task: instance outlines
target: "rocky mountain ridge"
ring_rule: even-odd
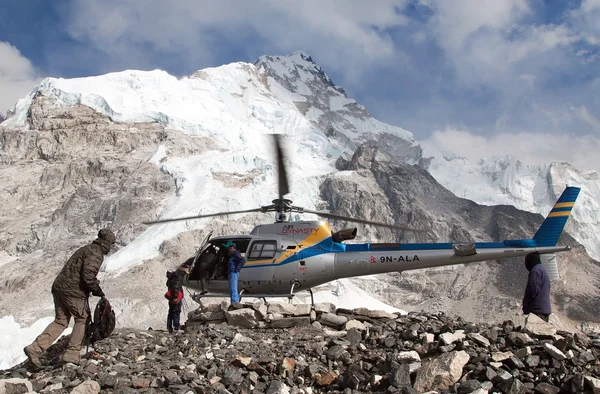
[[[120,329],[110,337],[95,343],[80,365],[49,366],[32,374],[21,365],[0,373],[0,387],[4,386],[7,392],[19,392],[126,393],[146,392],[203,393],[357,393],[361,392],[436,393],[597,393],[600,389],[600,337],[562,332],[532,315],[525,326],[517,326],[509,320],[497,325],[474,324],[442,314],[414,313],[400,316],[385,312],[365,309],[343,310],[331,304],[297,305],[260,302],[209,304],[191,313],[184,332],[169,334],[164,331]],[[59,354],[67,342],[66,337],[49,350],[49,359]]]

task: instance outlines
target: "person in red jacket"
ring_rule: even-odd
[[[186,275],[189,274],[190,266],[184,263],[177,270],[172,272],[168,271],[167,274],[167,284],[168,290],[165,294],[165,298],[167,298],[169,302],[169,309],[167,319],[167,329],[169,333],[180,330],[180,318],[182,307],[182,300],[184,296],[183,289],[183,281]]]

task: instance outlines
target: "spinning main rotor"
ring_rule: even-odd
[[[280,144],[281,137],[277,134],[273,134],[277,163],[278,184],[279,198],[272,200],[272,205],[268,205],[246,210],[231,211],[174,218],[162,219],[143,223],[148,225],[178,221],[211,217],[222,216],[244,213],[260,212],[264,213],[269,212],[276,212],[276,222],[283,222],[287,221],[288,214],[293,212],[314,214],[320,217],[329,219],[340,220],[400,230],[415,232],[420,232],[424,230],[409,227],[384,223],[332,214],[327,212],[315,211],[292,205],[292,201],[283,197],[289,193],[289,186],[286,169],[284,163],[284,154]]]

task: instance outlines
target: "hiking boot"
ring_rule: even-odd
[[[168,332],[171,333],[173,332],[173,328],[168,328]]]
[[[42,364],[40,358],[42,354],[42,350],[36,345],[32,344],[27,346],[23,349],[30,363],[37,368],[42,368]]]
[[[65,353],[62,357],[61,361],[66,364],[67,363],[71,363],[77,365],[81,364],[81,362],[80,355],[78,354],[74,355],[76,354]]]

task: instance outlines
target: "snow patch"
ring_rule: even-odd
[[[53,317],[46,317],[38,320],[28,327],[23,327],[15,321],[14,316],[5,316],[0,319],[0,370],[8,369],[26,360],[23,348],[31,343],[54,319]],[[71,334],[72,328],[70,327],[65,330],[61,336]]]

